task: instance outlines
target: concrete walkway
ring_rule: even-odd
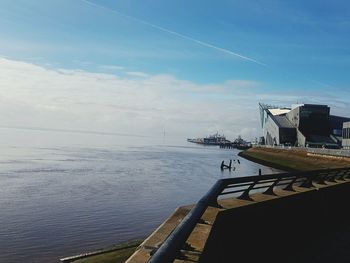
[[[305,244],[304,239],[314,244],[327,241],[328,233],[322,233],[321,229],[313,230],[320,227],[327,229],[323,225],[343,222],[348,215],[343,203],[350,199],[350,185],[348,181],[341,182],[327,182],[327,185],[318,185],[314,184],[315,188],[306,188],[294,187],[295,192],[275,188],[275,195],[253,194],[250,201],[233,198],[219,200],[220,208],[214,207],[209,207],[204,214],[189,237],[186,244],[177,258],[174,262],[178,263],[191,262],[231,262],[238,261],[252,262],[277,259],[281,261],[281,257],[285,257],[282,262],[294,262],[285,259],[297,259],[301,262],[299,257],[294,257],[287,255],[296,250],[306,258],[310,259],[310,255],[296,244]],[[131,263],[145,263],[150,259],[151,255],[164,241],[190,210],[193,205],[178,208],[171,216],[142,243],[138,249],[126,262]],[[308,233],[317,236],[316,241]],[[283,235],[284,231],[291,234]],[[338,253],[333,247],[333,253]],[[330,217],[329,213],[334,213]],[[349,236],[346,241],[350,241]],[[313,251],[318,249],[314,247]]]

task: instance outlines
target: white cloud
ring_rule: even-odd
[[[126,72],[126,74],[130,76],[135,77],[145,78],[149,76],[149,75],[143,72],[133,71],[129,72]]]
[[[115,71],[119,71],[124,69],[125,68],[121,66],[111,65],[100,65],[102,66],[98,66],[98,69],[102,70]]]
[[[0,58],[0,126],[42,127],[52,129],[80,130],[143,135],[161,135],[165,129],[167,135],[184,138],[198,136],[204,136],[217,131],[225,134],[232,139],[239,134],[250,140],[259,134],[258,101],[273,102],[277,101],[285,105],[293,102],[300,97],[292,94],[268,94],[261,88],[262,84],[248,80],[233,80],[220,84],[201,85],[188,81],[180,80],[170,75],[149,75],[145,74],[136,78],[120,77],[111,74],[87,72],[82,70],[48,69],[25,62],[16,61]],[[343,100],[333,100],[339,104]]]
[[[228,80],[227,82],[226,80],[226,85],[230,86],[228,87],[239,88],[252,88],[259,87],[260,84],[258,82],[249,80]]]

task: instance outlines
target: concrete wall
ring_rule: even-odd
[[[279,129],[278,125],[277,125],[269,114],[268,113],[264,123],[263,130],[265,141],[266,144],[269,145],[280,144],[279,133]]]
[[[300,107],[298,107],[291,110],[291,111],[286,114],[286,115],[289,120],[293,125],[295,127],[299,127],[299,115]]]
[[[319,148],[299,147],[294,147],[274,146],[273,147],[267,146],[253,146],[256,147],[264,147],[280,149],[295,151],[305,151],[311,153],[323,155],[327,155],[339,157],[350,157],[350,150],[348,149],[325,149]]]
[[[302,146],[302,147],[306,146],[306,138],[301,132],[301,130],[300,132],[298,128],[297,131],[297,142],[298,146]]]
[[[341,157],[350,157],[350,153],[349,149],[330,149],[312,148],[306,148],[306,151],[310,153],[318,154],[323,155],[327,155]]]
[[[292,263],[329,262],[347,262],[350,257],[350,215],[348,205],[350,198],[350,183],[343,183],[337,185],[313,190],[267,201],[220,212],[214,224],[200,261],[205,263],[214,262],[288,262]]]

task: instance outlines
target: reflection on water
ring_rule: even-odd
[[[42,141],[40,132],[33,132],[25,136],[21,133],[21,138],[13,134],[3,137],[1,141],[0,172],[0,245],[1,249],[0,262],[56,262],[59,257],[96,249],[132,239],[145,237],[150,233],[178,206],[196,202],[212,185],[216,180],[224,177],[254,175],[260,167],[265,174],[277,171],[242,159],[240,164],[236,164],[236,170],[231,172],[227,171],[221,172],[219,166],[222,160],[237,159],[237,151],[220,149],[215,147],[205,147],[187,143],[170,142],[143,138],[126,138],[95,136],[93,139],[72,134],[70,143],[56,138],[55,143]]]

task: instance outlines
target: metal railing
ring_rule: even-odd
[[[199,222],[203,214],[209,206],[220,207],[217,200],[220,196],[234,195],[240,199],[251,200],[250,195],[251,192],[263,192],[264,194],[275,195],[274,188],[278,187],[290,191],[294,191],[293,186],[309,188],[314,187],[312,183],[316,183],[325,185],[329,182],[333,182],[350,180],[350,167],[346,168],[328,169],[308,171],[306,172],[298,172],[253,176],[235,178],[221,179],[216,182],[213,186],[199,201],[195,206],[184,218],[152,256],[148,263],[171,263],[178,256],[186,241],[198,222]]]

